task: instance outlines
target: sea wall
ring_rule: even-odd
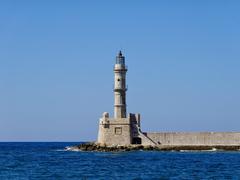
[[[154,142],[159,145],[240,145],[240,132],[164,132],[160,133],[143,133]]]

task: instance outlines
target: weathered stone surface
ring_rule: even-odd
[[[238,132],[159,132],[155,133],[146,133],[147,138],[148,137],[157,144],[162,145],[171,145],[175,146],[179,145],[184,146],[190,145],[199,146],[214,146],[221,145],[223,146],[240,145],[240,133]]]
[[[112,145],[126,145],[131,144],[131,126],[130,117],[126,118],[110,118],[104,117],[100,119],[99,126],[98,143]]]

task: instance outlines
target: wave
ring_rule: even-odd
[[[53,150],[58,152],[67,151],[65,149],[56,149],[58,150]]]
[[[66,146],[64,150],[67,151],[76,151],[74,152],[81,151],[77,148],[72,146]]]
[[[56,151],[59,152],[70,151],[80,151],[80,150],[74,147],[70,146],[67,146],[63,149],[57,149],[52,151]]]
[[[219,150],[215,148],[211,148],[213,149],[205,150],[180,150],[180,152],[194,152],[198,151],[205,152],[214,152]]]

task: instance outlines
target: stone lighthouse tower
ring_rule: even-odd
[[[102,117],[100,119],[99,123],[99,127],[98,138],[97,143],[110,146],[113,145],[120,145],[141,144],[151,144],[150,140],[141,132],[140,127],[140,114],[135,114],[129,113],[127,116],[126,99],[126,93],[127,89],[126,84],[126,76],[127,68],[125,64],[125,58],[120,50],[116,58],[116,61],[114,67],[114,117],[112,118],[109,117],[109,113],[104,112]]]
[[[127,92],[126,83],[126,76],[127,68],[125,65],[125,57],[123,56],[121,51],[120,51],[116,58],[116,62],[114,68],[114,118],[126,118],[126,90]]]

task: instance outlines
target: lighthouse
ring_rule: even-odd
[[[127,92],[126,83],[126,76],[127,68],[125,64],[125,57],[123,56],[121,50],[116,57],[116,62],[114,68],[114,118],[126,118],[126,90]]]
[[[109,112],[104,112],[102,116],[99,121],[99,125],[98,138],[97,143],[103,145],[119,145],[142,144],[151,144],[152,142],[141,132],[140,127],[140,114],[136,113],[137,114],[129,113],[127,115],[126,94],[127,88],[126,83],[126,79],[127,67],[125,64],[125,58],[120,50],[118,54],[117,54],[114,66],[114,117],[109,117]]]

